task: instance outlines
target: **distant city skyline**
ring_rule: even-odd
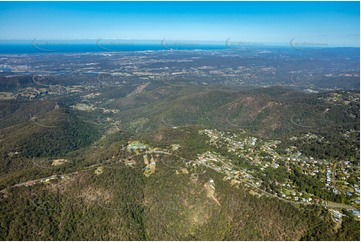
[[[15,40],[31,40],[35,39],[64,40],[126,39],[133,40],[178,40],[220,43],[227,41],[231,44],[243,43],[273,45],[285,45],[290,43],[320,46],[342,46],[359,47],[360,38],[359,34],[360,24],[360,17],[359,2],[0,2],[0,39]]]

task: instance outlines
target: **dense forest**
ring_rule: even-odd
[[[107,167],[101,175],[94,175],[94,169],[79,174],[64,181],[26,188],[13,188],[9,190],[6,198],[0,200],[2,211],[0,216],[1,240],[167,240],[330,240],[358,240],[359,236],[358,228],[359,224],[351,215],[347,216],[342,227],[336,229],[327,211],[321,207],[299,208],[275,199],[263,197],[259,198],[251,195],[247,191],[234,188],[223,182],[221,178],[211,171],[199,174],[196,180],[187,174],[177,175],[166,166],[161,166],[158,172],[149,178],[143,177],[141,167],[130,168],[123,165],[114,169]],[[215,178],[217,198],[221,206],[208,197],[203,185],[210,177]]]
[[[1,144],[0,153],[0,240],[359,240],[359,220],[346,209],[342,210],[342,223],[336,223],[327,208],[317,204],[295,204],[265,194],[275,190],[275,183],[290,181],[303,191],[328,201],[348,205],[352,200],[324,189],[324,180],[318,176],[307,176],[297,164],[281,160],[279,169],[269,167],[263,169],[233,152],[225,145],[217,147],[210,146],[209,138],[198,131],[210,128],[230,132],[244,138],[252,135],[259,140],[279,139],[279,145],[273,149],[283,156],[288,147],[294,147],[305,156],[336,163],[347,160],[354,167],[359,166],[359,105],[354,100],[346,105],[336,104],[325,101],[329,94],[310,94],[274,87],[239,91],[225,88],[171,87],[159,87],[136,96],[125,96],[134,89],[114,89],[105,86],[103,92],[110,96],[107,100],[95,99],[104,108],[120,110],[105,114],[98,109],[92,112],[77,110],[71,107],[80,101],[78,97],[58,98],[54,100],[8,100],[0,102],[0,140]],[[227,158],[233,167],[253,171],[262,183],[260,187],[265,193],[259,193],[245,184],[235,185],[225,180],[225,176],[206,166],[187,166],[188,162],[209,150]],[[129,148],[129,143],[140,140],[154,151],[170,150],[177,155],[155,153],[151,155]],[[147,165],[144,156],[156,160],[156,168],[150,176],[146,176]],[[347,181],[352,184],[356,183],[358,178],[351,174]],[[315,139],[300,139],[312,133]],[[259,154],[267,157],[267,152],[263,150]],[[251,150],[261,149],[256,144]],[[64,164],[53,165],[56,160]]]

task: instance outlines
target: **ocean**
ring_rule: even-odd
[[[16,54],[39,53],[75,53],[98,52],[110,52],[133,51],[145,51],[168,50],[216,50],[227,49],[227,45],[218,44],[214,45],[208,44],[201,44],[193,42],[167,41],[155,41],[151,43],[146,43],[126,41],[119,42],[113,41],[88,41],[84,43],[65,41],[37,41],[0,41],[0,54]]]

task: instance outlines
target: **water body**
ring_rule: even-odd
[[[87,41],[86,43],[82,43],[69,41],[32,41],[0,41],[0,54],[16,54],[39,53],[75,53],[98,52],[110,52],[133,51],[147,51],[170,50],[214,50],[227,49],[227,46],[223,44],[203,44],[191,42],[169,41],[166,40],[162,41],[154,41],[150,43],[144,43],[140,41],[136,42],[127,41],[114,41],[110,40],[104,41]]]

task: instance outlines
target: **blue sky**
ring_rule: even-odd
[[[228,39],[232,41],[242,41],[262,43],[289,43],[291,39],[321,43],[326,43],[331,46],[359,46],[359,21],[360,15],[359,2],[0,2],[0,39],[108,39],[112,38],[125,39],[159,40],[164,38],[178,40],[203,40],[224,41]]]

